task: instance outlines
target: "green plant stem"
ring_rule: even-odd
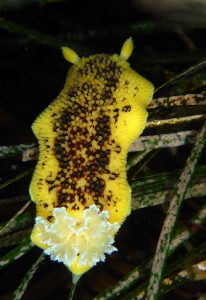
[[[11,179],[8,180],[0,185],[0,190],[19,180],[24,177],[28,175],[32,172],[33,172],[34,168],[30,168],[32,169],[29,169],[19,174]]]
[[[0,230],[0,235],[2,235],[4,231],[5,231],[14,223],[18,216],[24,212],[26,210],[30,204],[30,202],[28,202],[13,216],[15,217],[11,217],[13,218],[8,221],[10,222],[6,222],[8,223]]]
[[[72,283],[72,284],[69,294],[68,300],[72,300],[73,299],[76,287],[76,283]]]
[[[169,194],[173,193],[173,189],[169,189],[169,190],[162,191],[151,193],[145,194],[143,193],[136,196],[133,195],[132,200],[132,210],[135,210],[147,207],[154,206],[162,204],[169,202]],[[205,182],[203,183],[195,184],[188,188],[185,196],[185,200],[189,199],[194,198],[204,197],[206,194],[206,184]],[[159,184],[159,188],[162,189],[161,184]]]
[[[182,106],[185,108],[188,106],[193,106],[206,105],[206,95],[202,94],[188,94],[184,95],[178,95],[166,97],[154,98],[150,103],[148,107],[148,109],[162,108],[177,107]]]
[[[147,261],[149,262],[144,262],[135,268],[128,274],[116,284],[94,298],[96,300],[108,300],[113,299],[128,290],[143,277],[147,274],[151,266],[152,261]],[[176,250],[185,242],[189,240],[196,231],[194,231],[194,225],[197,231],[206,220],[206,208],[204,204],[203,206],[192,219],[190,222],[190,228],[183,227],[178,230],[174,236],[170,244],[168,255],[169,256]],[[169,173],[165,173],[153,176],[148,176],[147,179],[140,179],[136,188],[139,190],[141,186],[145,186],[145,191],[151,191],[151,187],[149,188],[150,184],[155,184],[160,180],[160,190],[162,189],[162,185],[164,181],[168,181],[175,180],[180,176],[180,172],[171,172]],[[205,174],[205,166],[200,167],[199,166],[195,172],[197,177]],[[144,194],[144,189],[139,193]],[[148,185],[146,183],[148,179]],[[205,185],[205,183],[202,184]]]
[[[129,150],[129,152],[138,151],[147,151],[159,148],[174,147],[182,146],[182,145],[195,143],[194,142],[197,132],[196,130],[190,130],[186,131],[181,131],[174,133],[163,134],[155,135],[143,136],[136,140],[131,146]]]
[[[13,219],[13,222],[9,224],[6,229],[4,229],[2,233],[1,232],[0,237],[10,234],[10,233],[18,231],[19,229],[23,229],[27,227],[32,225],[33,224],[34,216],[35,215],[34,211],[29,212],[23,213],[22,214],[16,217],[16,219]],[[8,225],[8,220],[7,222],[4,222],[0,223],[0,230],[4,228],[7,223]]]
[[[12,197],[0,199],[0,206],[2,206],[10,204],[14,204],[28,201],[29,198],[30,200],[30,196],[28,195],[21,195],[23,196]]]
[[[206,60],[203,60],[203,61],[190,67],[182,72],[178,74],[163,84],[159,86],[159,87],[155,89],[155,93],[159,91],[172,85],[173,84],[175,84],[178,80],[186,77],[206,67]]]
[[[20,284],[15,291],[12,296],[12,300],[21,300],[23,295],[25,292],[28,286],[28,285],[36,271],[42,261],[43,261],[44,257],[44,253],[42,253],[35,262],[26,274],[24,278],[23,279]]]
[[[77,284],[82,275],[80,275],[72,274],[72,284],[69,294],[68,300],[73,300],[74,295],[76,287]]]
[[[134,181],[129,180],[130,184],[132,188],[132,209],[134,210],[146,207],[153,206],[169,202],[170,198],[169,196],[173,193],[176,182],[180,175],[180,171],[174,171],[176,172],[162,173],[151,176],[144,177],[138,178],[138,180]],[[197,168],[190,183],[185,196],[185,200],[191,198],[202,197],[206,195],[206,183],[205,185],[206,179],[205,175],[206,173],[206,166],[202,166]]]
[[[137,175],[141,172],[150,161],[159,153],[160,149],[157,149],[152,152],[154,153],[150,153],[150,155],[142,164],[134,174],[131,179],[133,180],[136,179]]]
[[[28,145],[24,144],[20,144],[18,145],[4,146],[0,146],[0,159],[3,158],[14,156],[21,154],[26,150],[31,148],[35,147],[35,144],[30,144]]]
[[[14,261],[18,259],[24,255],[33,248],[31,241],[29,236],[27,239],[14,249],[5,254],[4,256],[0,257],[0,269],[2,269],[6,267]]]
[[[22,242],[28,237],[30,236],[32,229],[33,228],[30,227],[26,228],[19,230],[18,231],[13,233],[14,232],[5,235],[0,238],[0,249],[10,247],[18,244]]]
[[[145,149],[144,151],[140,152],[135,152],[130,159],[128,159],[127,167],[127,171],[128,171],[134,166],[137,164],[147,156],[147,153],[148,155],[150,151],[151,153],[151,149]]]
[[[192,280],[198,280],[198,278],[194,278],[194,273],[183,269],[185,266],[185,262],[188,261],[192,262],[195,259],[205,253],[206,249],[206,243],[204,242],[196,248],[182,256],[173,263],[167,268],[167,270],[164,275],[164,278],[161,283],[160,291],[160,295],[164,294],[178,286]],[[145,300],[146,288],[149,282],[145,281],[141,284],[127,296],[123,299],[128,300],[137,300],[135,299],[141,300]],[[195,268],[196,264],[192,266],[190,264],[190,269]],[[182,268],[183,270],[179,272]]]
[[[146,295],[146,300],[154,300],[158,299],[160,283],[162,278],[162,275],[168,252],[172,235],[176,221],[178,217],[180,208],[183,200],[190,180],[194,172],[194,170],[205,144],[206,136],[206,123],[205,123],[198,137],[195,145],[192,150],[191,154],[187,160],[185,167],[181,175],[176,188],[174,196],[171,201],[163,227],[161,232],[156,251],[151,271],[151,275]]]

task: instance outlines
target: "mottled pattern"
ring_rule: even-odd
[[[37,118],[32,127],[40,143],[40,155],[38,164],[31,184],[30,191],[33,200],[38,203],[36,210],[50,221],[53,217],[52,211],[56,207],[65,207],[69,210],[77,213],[94,204],[101,210],[109,210],[112,206],[111,218],[115,221],[119,221],[125,218],[130,210],[130,188],[126,180],[126,157],[129,146],[136,136],[143,130],[147,115],[145,107],[151,97],[153,88],[151,84],[131,69],[126,61],[120,60],[117,55],[108,55],[102,54],[84,58],[70,69],[64,89],[53,103]],[[139,89],[144,84],[149,89],[148,96],[142,98],[143,104],[139,99]]]
[[[118,155],[120,148],[111,137],[111,132],[110,107],[116,100],[111,96],[118,86],[121,68],[106,55],[101,55],[87,60],[85,64],[77,70],[79,76],[74,84],[67,92],[67,103],[62,107],[62,111],[53,114],[53,130],[58,134],[55,139],[54,150],[54,154],[59,163],[60,170],[54,180],[47,180],[49,190],[57,188],[57,206],[70,206],[74,210],[79,210],[79,204],[87,206],[87,196],[91,196],[96,205],[101,209],[103,208],[101,201],[104,195],[105,185],[104,175],[111,180],[113,180],[120,175],[108,169],[110,159],[111,149],[115,150]],[[99,80],[99,85],[94,85],[90,82],[83,82],[82,77],[91,77],[93,74],[94,80]],[[116,121],[118,118],[118,111],[113,109],[113,116]],[[107,196],[110,200],[113,192],[109,191]],[[103,89],[100,83],[105,84]]]
[[[189,94],[185,95],[182,95],[167,97],[158,98],[154,99],[153,100],[150,104],[148,108],[150,109],[164,107],[169,107],[184,106],[205,105],[206,103],[206,98],[204,94]]]

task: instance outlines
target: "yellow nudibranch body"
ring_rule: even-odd
[[[126,177],[126,159],[129,146],[142,132],[146,124],[147,114],[146,109],[153,95],[153,85],[132,69],[127,61],[133,50],[133,41],[129,38],[123,45],[120,55],[95,54],[81,59],[72,49],[63,48],[63,56],[74,65],[69,70],[64,87],[57,98],[40,114],[33,124],[32,128],[39,142],[40,149],[39,158],[30,187],[31,198],[36,203],[37,213],[36,223],[31,236],[33,242],[45,250],[52,258],[63,262],[75,274],[82,274],[94,265],[100,260],[104,260],[104,253],[110,253],[116,250],[112,245],[116,233],[120,226],[131,211],[131,190]]]

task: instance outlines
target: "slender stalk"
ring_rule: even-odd
[[[114,299],[123,293],[127,292],[131,288],[141,280],[139,279],[145,278],[148,273],[152,263],[152,259],[147,261],[144,261],[130,272],[126,275],[114,285],[110,287],[94,298],[92,300],[109,300]],[[205,251],[206,247],[206,242],[201,245],[190,253],[188,253],[179,260],[176,260],[172,265],[166,272],[165,276],[167,276],[174,272],[182,266],[189,256],[191,257],[195,254],[199,256]],[[187,233],[187,238],[181,239],[177,232],[174,237],[170,246],[170,250],[169,255],[170,255],[177,249],[195,233],[192,229],[188,235]],[[123,299],[143,299],[143,295],[145,295],[147,283],[144,279],[143,284],[141,284],[130,294]],[[205,206],[203,206],[192,221],[194,224],[197,219],[199,219],[200,214],[201,216],[205,210]],[[206,218],[206,211],[203,219],[202,217],[200,221],[202,225]],[[184,232],[188,231],[184,228],[180,229],[180,231]],[[164,286],[164,281],[163,284]]]
[[[150,128],[155,127],[159,128],[163,126],[164,125],[171,125],[169,126],[175,125],[179,125],[183,123],[186,123],[194,121],[201,121],[206,119],[206,115],[204,114],[199,114],[197,115],[186,116],[180,117],[182,116],[175,118],[171,118],[167,119],[157,120],[148,121],[146,125],[146,128]]]
[[[13,294],[11,299],[14,300],[21,300],[32,278],[39,266],[42,261],[43,261],[44,257],[44,253],[42,253],[37,259],[32,266],[28,271],[23,279]]]
[[[156,88],[155,93],[164,88],[171,86],[173,84],[175,84],[178,80],[186,77],[206,67],[206,60],[203,60],[203,61],[199,63],[192,66],[178,74],[163,84]]]
[[[27,237],[30,237],[32,229],[33,228],[30,227],[19,230],[16,232],[7,234],[1,237],[0,238],[0,249],[7,248],[15,245],[19,245],[19,243],[24,241]]]
[[[156,135],[142,136],[138,139],[134,141],[130,147],[129,152],[138,151],[143,151],[144,149],[143,155],[147,150],[148,152],[156,148],[176,147],[191,143],[194,143],[197,132],[196,130],[188,130],[186,131],[181,131],[173,133],[162,134]]]
[[[72,283],[72,284],[69,294],[68,300],[72,300],[73,299],[76,287],[76,284],[78,283]]]
[[[69,294],[68,300],[73,300],[74,295],[76,288],[76,286],[78,282],[82,275],[72,274],[72,284]]]
[[[30,174],[34,169],[32,168],[30,169],[29,169],[19,174],[11,179],[7,180],[7,181],[2,183],[1,185],[0,183],[0,190],[6,187],[22,178]]]
[[[5,231],[14,223],[18,216],[24,212],[28,207],[30,204],[30,202],[28,202],[14,215],[15,216],[11,218],[7,223],[0,231],[0,237],[4,232]]]
[[[30,236],[26,238],[24,242],[23,242],[14,249],[8,252],[0,258],[0,269],[6,268],[7,266],[24,255],[33,248],[34,245],[31,242]]]
[[[158,299],[158,298],[163,271],[165,265],[168,252],[171,240],[171,236],[174,230],[175,224],[178,217],[181,205],[183,200],[186,193],[187,188],[193,174],[199,158],[204,147],[206,138],[206,123],[205,123],[198,137],[195,145],[192,150],[190,157],[188,158],[184,169],[177,184],[174,196],[171,201],[163,227],[160,236],[156,250],[156,252],[153,263],[150,280],[147,290],[146,296],[145,300],[154,300]]]
[[[133,195],[132,200],[132,210],[135,210],[147,207],[154,206],[162,204],[169,202],[169,194],[173,193],[173,189],[168,189],[170,190],[163,190],[158,192],[150,193],[146,194],[142,193],[137,196]],[[205,182],[203,183],[195,184],[188,188],[185,196],[185,200],[189,199],[194,198],[204,197],[206,194],[206,184]],[[161,189],[161,184],[160,187]]]
[[[152,152],[154,153],[151,153],[149,157],[145,160],[135,173],[132,177],[131,180],[132,178],[132,180],[136,178],[137,176],[145,167],[158,153],[160,150],[161,149],[157,149]]]
[[[159,294],[161,295],[168,292],[176,287],[184,284],[189,281],[205,279],[205,274],[204,269],[205,261],[193,264],[195,265],[190,264],[187,269],[189,270],[182,269],[185,267],[185,262],[188,261],[192,262],[193,259],[202,256],[206,249],[206,244],[205,242],[200,245],[192,250],[192,251],[187,253],[179,258],[175,260],[175,262],[169,265],[164,275],[164,279],[162,280]],[[145,300],[147,281],[145,280],[134,290],[123,298],[126,300]],[[103,299],[107,300],[107,298]]]
[[[145,151],[143,151],[140,153],[136,152],[136,154],[135,152],[132,158],[128,160],[127,167],[127,171],[128,171],[134,166],[137,164],[147,156],[147,153],[148,155],[151,151],[151,149],[145,149]],[[134,151],[136,151],[135,149]]]
[[[166,97],[156,98],[152,99],[148,107],[148,109],[163,108],[173,107],[182,106],[186,107],[187,106],[193,106],[206,105],[206,95],[202,94],[188,94],[184,95],[178,95]]]
[[[18,145],[2,146],[0,146],[0,159],[3,158],[9,157],[21,154],[26,150],[31,148],[35,147],[35,144],[27,144],[29,145],[24,144],[20,144]]]

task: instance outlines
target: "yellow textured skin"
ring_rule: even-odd
[[[131,212],[131,190],[126,177],[126,157],[130,145],[142,132],[145,126],[147,115],[146,108],[153,95],[153,85],[147,80],[130,68],[129,64],[126,60],[131,54],[133,47],[132,41],[127,40],[123,47],[123,52],[119,55],[113,55],[99,54],[79,59],[72,53],[71,61],[75,63],[70,69],[63,89],[58,96],[37,118],[31,127],[39,142],[40,149],[39,158],[30,187],[30,194],[37,207],[37,214],[51,222],[53,218],[52,212],[54,208],[64,206],[70,214],[76,217],[81,217],[83,210],[93,204],[97,205],[100,209],[109,211],[111,224],[117,221],[120,225]],[[88,266],[80,267],[77,260],[70,268],[73,273],[79,274],[88,269]],[[38,241],[38,231],[34,229],[32,235],[32,241],[44,250],[45,246]],[[69,60],[69,54],[64,47],[64,57]]]

